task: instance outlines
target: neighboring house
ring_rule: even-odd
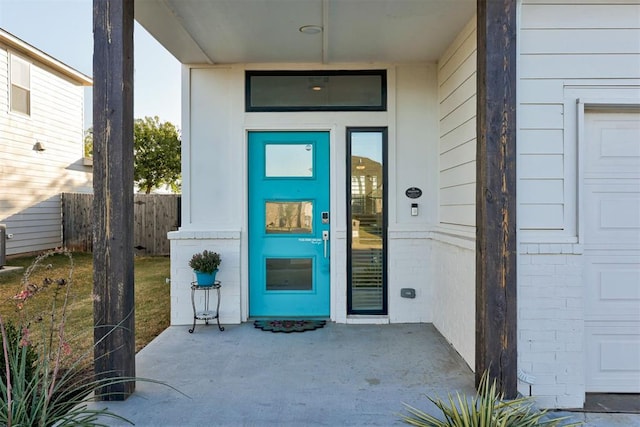
[[[7,254],[16,254],[42,250],[62,246],[61,192],[92,192],[92,170],[84,161],[83,139],[84,87],[93,84],[91,79],[0,28],[0,223],[6,224],[8,233],[14,235],[7,243]]]
[[[183,166],[182,227],[168,236],[171,240],[171,324],[189,324],[193,317],[189,286],[193,278],[187,262],[193,253],[207,248],[221,252],[222,323],[239,323],[255,317],[320,316],[341,323],[432,322],[473,368],[484,336],[477,338],[476,329],[493,333],[486,324],[477,322],[476,287],[476,232],[488,227],[476,225],[476,211],[491,201],[492,193],[475,194],[481,170],[492,158],[476,156],[481,140],[475,123],[488,106],[478,110],[477,57],[488,57],[477,41],[477,22],[488,23],[492,18],[476,17],[476,1],[351,0],[218,2],[148,0],[135,2],[136,19],[183,64]],[[517,327],[517,342],[499,343],[517,350],[517,367],[533,384],[520,383],[520,391],[533,394],[544,407],[582,407],[586,392],[640,392],[640,1],[578,2],[571,0],[504,0],[506,12],[516,6],[517,78],[497,82],[497,88],[516,80],[517,154],[495,168],[517,167],[517,298],[496,314],[518,313],[507,329]],[[494,222],[513,222],[513,211],[506,210]],[[513,148],[513,139],[498,132],[491,135]],[[498,53],[496,69],[511,66]],[[496,264],[501,253],[480,254]]]

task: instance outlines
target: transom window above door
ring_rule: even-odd
[[[305,111],[386,111],[387,107],[386,76],[386,70],[347,70],[343,71],[246,71],[246,112]]]

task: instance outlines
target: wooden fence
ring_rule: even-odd
[[[167,232],[178,229],[180,222],[180,195],[148,194],[134,194],[134,247],[137,255],[169,255],[170,247]],[[91,252],[93,247],[92,228],[92,210],[93,194],[63,193],[62,198],[63,226],[63,240],[65,247],[70,249]]]

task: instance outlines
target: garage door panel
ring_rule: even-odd
[[[619,197],[617,198],[605,199],[601,200],[600,207],[600,216],[601,220],[600,227],[606,230],[628,229],[635,230],[640,229],[640,199],[635,199]]]
[[[637,119],[638,114],[630,113],[615,113],[611,114],[592,114],[587,124],[587,141],[585,157],[585,175],[602,173],[618,175],[628,173],[638,175],[640,168],[640,123]]]
[[[582,212],[584,221],[585,341],[587,356],[587,367],[586,388],[588,392],[640,393],[640,112],[589,112],[586,116],[586,144],[584,151]]]
[[[585,236],[585,244],[594,246],[603,245],[609,247],[617,245],[622,249],[636,248],[640,239],[640,181],[637,185],[627,184],[610,184],[604,183],[585,185],[585,204],[586,208],[584,213],[586,225]]]
[[[640,256],[602,256],[589,256],[584,257],[586,261],[585,272],[585,278],[587,285],[585,307],[585,320],[627,320],[640,321]]]
[[[637,324],[626,322],[612,323],[600,322],[586,322],[587,346],[587,369],[594,374],[587,377],[587,390],[594,392],[640,393],[640,329]]]

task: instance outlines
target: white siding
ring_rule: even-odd
[[[473,236],[475,232],[476,146],[476,19],[475,16],[452,42],[438,62],[439,146],[438,225],[434,233],[430,259],[429,278],[433,283],[432,319],[435,326],[456,349],[471,367],[475,364],[475,252]]]
[[[583,4],[571,1],[543,2],[524,0],[521,9],[521,27],[518,35],[520,54],[518,64],[520,79],[518,91],[518,114],[519,130],[518,139],[520,184],[518,195],[520,205],[519,226],[526,236],[528,230],[546,230],[557,236],[575,237],[577,232],[575,200],[576,176],[571,176],[576,159],[572,157],[572,147],[576,142],[565,139],[565,129],[576,124],[566,122],[565,104],[574,109],[575,103],[567,104],[565,89],[569,84],[576,85],[583,79],[585,85],[593,85],[594,78],[603,83],[623,86],[640,77],[640,3],[631,1],[626,4]]]
[[[7,224],[7,232],[13,234],[13,239],[7,242],[7,254],[14,254],[41,250],[62,245],[60,192],[92,192],[91,169],[83,165],[83,87],[37,62],[21,56],[31,62],[31,116],[26,116],[10,112],[8,104],[8,59],[11,51],[0,46],[0,137],[0,223]],[[32,149],[35,142],[41,142],[46,149],[42,152],[36,152]]]
[[[439,155],[440,185],[439,220],[441,224],[469,227],[475,226],[476,134],[476,37],[475,18],[473,18],[453,42],[443,55],[438,64],[438,93],[440,125],[440,144]]]
[[[640,0],[608,2],[587,0],[522,0],[520,17],[518,74],[518,213],[519,240],[518,275],[518,367],[536,378],[531,390],[541,406],[558,408],[581,407],[585,394],[585,266],[578,208],[581,201],[578,193],[580,156],[577,137],[579,125],[576,102],[578,98],[620,100],[639,103],[640,77]],[[521,392],[528,393],[529,387],[522,383]]]

